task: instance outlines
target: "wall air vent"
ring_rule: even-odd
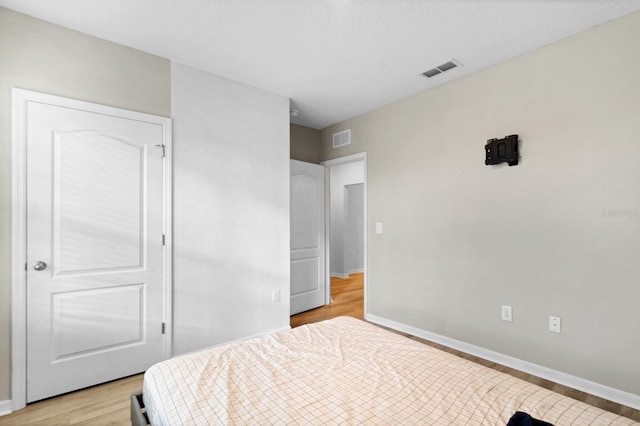
[[[437,75],[455,68],[462,66],[462,64],[454,59],[452,60],[422,73],[422,74],[428,78],[431,78]]]
[[[339,132],[333,134],[333,148],[336,148],[342,146],[347,145],[351,143],[351,133],[350,129],[349,129]]]

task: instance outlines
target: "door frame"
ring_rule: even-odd
[[[364,170],[363,188],[364,204],[364,228],[363,232],[364,238],[364,288],[363,292],[364,300],[364,316],[366,320],[368,312],[367,306],[368,280],[368,197],[368,166],[367,153],[363,152],[320,162],[321,165],[325,166],[325,242],[326,260],[325,264],[326,270],[326,300],[328,305],[331,301],[331,284],[330,261],[330,240],[331,228],[330,224],[331,216],[331,181],[331,168],[335,166],[362,161]]]
[[[138,112],[21,89],[12,88],[12,212],[11,309],[11,408],[13,412],[26,406],[27,333],[26,310],[27,225],[26,220],[27,161],[26,150],[26,120],[27,106],[29,102],[43,103],[151,123],[162,126],[164,150],[163,167],[163,230],[165,237],[165,244],[163,248],[163,321],[166,325],[162,348],[164,357],[168,359],[171,355],[172,341],[172,210],[172,123],[170,118]]]

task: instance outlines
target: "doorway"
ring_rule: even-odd
[[[326,239],[326,305],[291,317],[291,327],[319,321],[342,315],[347,315],[366,319],[367,311],[367,153],[361,153],[326,161],[320,164],[326,168],[326,211],[325,215]],[[360,255],[357,254],[357,247],[361,247]],[[345,233],[345,222],[349,230]],[[355,214],[360,209],[360,215]]]
[[[330,278],[328,285],[328,298],[332,297],[333,289],[345,289],[362,287],[362,313],[365,318],[367,311],[366,307],[367,279],[366,275],[367,265],[367,158],[366,153],[361,153],[321,162],[327,169],[328,206],[327,211],[327,235],[328,261],[327,274]],[[341,293],[337,293],[334,297],[340,297]]]

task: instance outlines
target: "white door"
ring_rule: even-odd
[[[324,212],[325,194],[324,190],[325,174],[324,166],[299,161],[291,160],[291,290],[291,300],[290,307],[292,315],[321,306],[325,304],[325,223]]]
[[[28,102],[24,120],[26,143],[27,189],[27,244],[26,287],[27,311],[27,402],[33,401],[140,372],[163,359],[163,169],[162,149],[155,146],[163,144],[163,125],[117,116],[118,110],[110,108],[108,113],[99,113],[100,105],[81,103],[83,109],[69,107],[69,100],[49,96],[47,102]]]

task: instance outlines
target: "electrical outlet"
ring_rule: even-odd
[[[279,289],[275,289],[273,290],[272,291],[272,301],[273,303],[280,302],[281,298],[280,297],[280,291]]]
[[[549,319],[549,329],[551,332],[560,333],[561,331],[561,318],[552,316],[550,316]]]
[[[502,305],[501,310],[501,318],[502,320],[511,322],[513,320],[512,317],[512,307],[510,306]]]

